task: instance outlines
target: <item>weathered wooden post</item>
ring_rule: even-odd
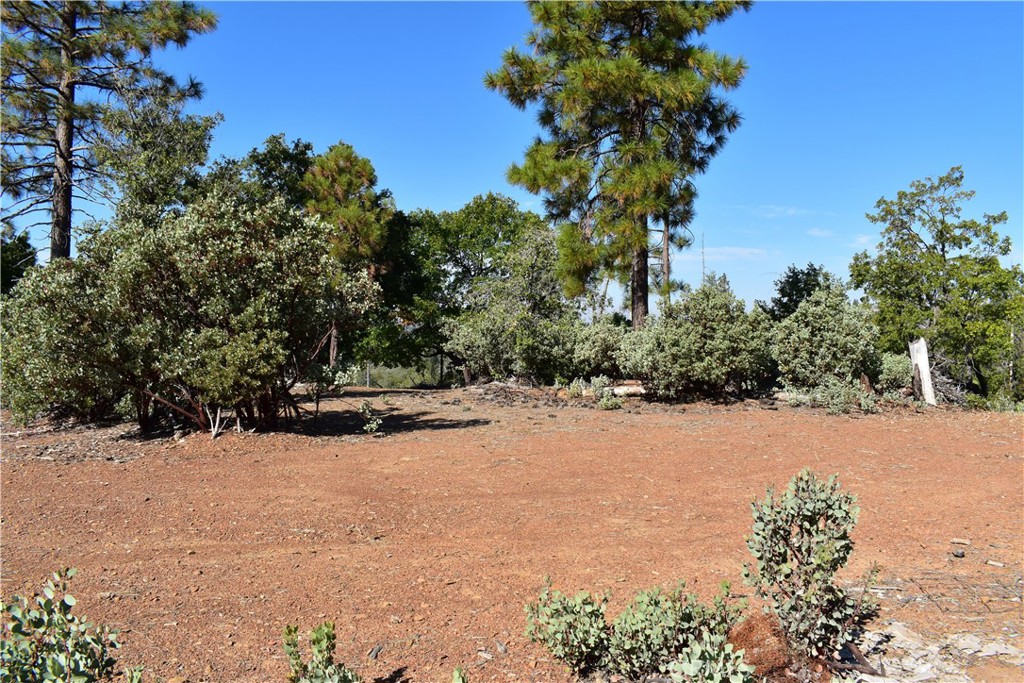
[[[908,344],[914,375],[914,384],[915,398],[923,399],[925,403],[932,406],[937,405],[931,379],[930,369],[926,339],[920,338]]]

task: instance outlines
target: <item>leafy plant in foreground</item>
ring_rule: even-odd
[[[774,612],[791,647],[808,656],[829,657],[848,641],[851,631],[863,618],[870,607],[863,599],[857,600],[833,582],[836,572],[845,565],[853,549],[850,534],[855,525],[859,510],[852,495],[841,491],[836,475],[823,482],[809,469],[804,469],[791,480],[786,490],[779,495],[770,487],[763,501],[752,503],[754,522],[747,544],[756,561],[756,567],[744,567],[744,578],[766,602],[766,611]],[[868,582],[873,580],[874,570],[868,576]]]
[[[698,640],[685,650],[679,659],[669,665],[669,674],[673,683],[754,683],[753,673],[756,667],[744,664],[743,651],[733,651],[733,644],[727,643],[724,635],[703,631]]]
[[[681,582],[673,591],[665,592],[657,588],[638,593],[629,606],[609,625],[605,617],[607,595],[596,598],[585,591],[569,597],[547,585],[536,603],[527,605],[527,637],[545,646],[555,658],[567,665],[573,673],[581,676],[602,670],[634,680],[668,672],[670,663],[678,659],[706,633],[724,641],[730,627],[738,618],[741,607],[729,603],[729,584],[723,584],[723,590],[710,606],[701,603],[695,595],[684,593],[685,584]]]
[[[738,610],[727,603],[729,584],[723,584],[723,591],[710,607],[702,604],[694,594],[684,594],[685,583],[681,581],[673,591],[664,592],[657,588],[640,592],[612,624],[609,639],[608,665],[610,670],[630,680],[638,680],[649,675],[666,672],[670,664],[696,643],[703,631],[724,639],[730,626],[738,617]]]
[[[82,617],[70,614],[77,600],[67,592],[68,583],[76,574],[76,569],[63,569],[54,573],[34,600],[16,595],[10,603],[0,602],[4,618],[0,648],[0,683],[32,683],[48,681],[62,681],[84,683],[112,680],[116,661],[110,652],[120,647],[116,632],[104,626],[95,626]],[[131,683],[141,682],[141,668],[126,671],[125,677]]]
[[[566,664],[573,673],[580,675],[600,669],[604,666],[608,649],[608,628],[605,616],[607,596],[595,598],[585,591],[571,597],[551,588],[550,582],[543,590],[537,602],[526,605],[527,621],[526,635],[533,641],[544,645],[555,658]]]
[[[333,658],[336,645],[335,628],[333,622],[325,622],[310,632],[309,639],[312,656],[308,664],[304,661],[298,646],[298,627],[290,624],[284,628],[283,647],[289,661],[290,671],[287,683],[360,683],[360,677],[340,663],[335,663]]]

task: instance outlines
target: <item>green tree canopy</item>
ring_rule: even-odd
[[[193,35],[212,30],[217,22],[213,13],[190,2],[128,2],[45,0],[34,2],[6,2],[3,8],[3,41],[0,50],[3,92],[2,162],[0,172],[5,199],[4,223],[42,211],[50,216],[50,259],[70,257],[73,199],[92,186],[100,170],[93,149],[102,129],[103,114],[126,93],[154,89],[186,96],[199,96],[201,87],[194,81],[180,86],[171,76],[156,69],[150,60],[152,50],[170,45],[185,46]]]
[[[761,301],[754,302],[776,322],[781,321],[793,314],[799,305],[818,289],[829,284],[838,283],[837,278],[823,268],[809,262],[805,268],[798,268],[794,265],[789,266],[783,275],[774,282],[777,293],[768,304]]]
[[[549,217],[559,224],[559,271],[570,295],[582,294],[591,278],[600,273],[628,274],[634,327],[641,327],[648,312],[650,223],[659,221],[670,240],[693,219],[694,177],[703,171],[741,120],[736,111],[716,93],[738,86],[746,70],[744,61],[715,53],[694,40],[709,28],[750,5],[749,1],[708,3],[664,2],[530,2],[530,10],[536,29],[526,37],[532,53],[511,49],[504,54],[503,67],[486,75],[485,84],[520,108],[539,102],[539,121],[548,138],[538,138],[527,151],[523,163],[509,168],[509,180],[535,193],[546,193],[545,205]]]
[[[866,215],[871,222],[883,225],[882,238],[873,257],[865,252],[856,255],[850,267],[853,285],[862,289],[876,309],[883,351],[903,352],[908,342],[920,336],[928,340],[932,353],[955,379],[982,396],[1001,391],[1020,394],[1019,377],[1013,377],[1013,368],[1021,363],[1019,339],[1024,335],[1024,276],[1019,265],[1005,268],[999,260],[1011,253],[1011,240],[996,229],[1008,220],[1008,213],[984,214],[981,220],[963,218],[963,204],[972,198],[975,192],[962,189],[964,174],[961,167],[954,167],[943,176],[911,182],[910,189],[899,191],[895,199],[880,198],[875,207],[878,213]]]
[[[4,226],[0,231],[0,293],[7,294],[21,278],[29,268],[36,264],[36,253],[30,243],[27,233],[14,234],[11,226]]]

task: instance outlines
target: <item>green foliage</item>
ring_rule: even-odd
[[[193,35],[208,32],[217,25],[214,13],[191,2],[108,2],[92,1],[68,3],[17,2],[4,4],[2,52],[3,119],[1,176],[4,199],[3,224],[41,211],[51,214],[51,260],[70,257],[73,189],[91,188],[103,172],[93,152],[93,144],[103,131],[104,115],[133,94],[149,90],[196,98],[202,87],[193,80],[183,86],[153,66],[151,52],[171,44],[184,47]]]
[[[537,220],[533,228],[520,234],[516,243],[498,259],[492,274],[474,279],[466,298],[467,311],[456,318],[447,319],[444,330],[450,335],[444,349],[463,360],[472,373],[497,378],[512,377],[550,383],[559,375],[566,374],[573,357],[575,310],[564,298],[553,270],[556,255],[553,234]]]
[[[831,415],[847,414],[856,407],[867,413],[876,412],[874,394],[865,392],[859,380],[842,380],[828,375],[817,385],[808,390],[806,402],[813,407],[825,408],[827,413]],[[789,391],[801,391],[791,387]]]
[[[763,313],[747,315],[742,301],[736,298],[724,277],[709,276],[701,287],[688,294],[681,302],[663,306],[661,316],[641,330],[634,331],[623,339],[618,359],[624,375],[642,380],[652,396],[674,399],[699,396],[714,397],[751,390],[769,374],[764,365],[765,332],[769,329],[763,322]]]
[[[754,523],[747,545],[757,565],[744,567],[744,578],[766,602],[766,609],[775,613],[790,646],[799,652],[812,657],[828,658],[848,641],[851,631],[865,615],[866,604],[854,598],[834,583],[835,573],[845,565],[853,549],[851,535],[859,511],[851,494],[843,492],[835,475],[824,481],[805,468],[793,478],[785,491],[779,494],[769,487],[764,501],[752,503]]]
[[[737,87],[747,69],[743,61],[709,51],[698,39],[709,28],[750,5],[746,2],[705,4],[664,2],[660,3],[531,3],[530,10],[536,29],[526,37],[530,52],[508,49],[501,68],[484,78],[488,88],[500,92],[517,108],[539,103],[539,121],[549,137],[536,140],[526,153],[522,164],[511,167],[508,180],[534,193],[546,193],[546,212],[559,226],[560,271],[569,295],[582,295],[589,281],[602,271],[628,275],[634,327],[642,325],[648,310],[648,272],[649,222],[657,220],[670,235],[682,231],[693,217],[694,177],[703,171],[739,123],[739,115],[717,92]]]
[[[755,683],[754,675],[755,667],[744,664],[743,651],[733,651],[733,646],[725,641],[725,636],[704,631],[696,642],[683,651],[679,660],[671,663],[668,669],[672,683]]]
[[[27,270],[36,264],[36,253],[29,240],[28,234],[25,232],[15,235],[12,227],[5,225],[0,232],[0,293],[7,294],[24,275]]]
[[[321,218],[334,227],[333,239],[336,255],[343,261],[351,263],[373,263],[374,258],[380,251],[386,239],[388,222],[396,210],[389,192],[376,190],[377,176],[370,161],[356,153],[352,146],[339,142],[313,160],[300,183],[308,198],[306,207],[310,213]]]
[[[773,321],[780,322],[794,313],[801,302],[810,297],[814,292],[823,287],[835,282],[835,277],[822,267],[809,263],[805,268],[799,269],[794,265],[789,266],[783,276],[774,282],[777,294],[771,300],[769,305],[759,301],[755,304],[767,313]]]
[[[69,582],[75,575],[76,569],[66,569],[55,572],[40,594],[31,599],[15,596],[10,603],[0,603],[0,611],[5,616],[0,642],[0,683],[40,683],[51,681],[86,683],[113,680],[116,661],[111,652],[120,647],[116,632],[103,626],[95,626],[82,617],[71,614],[77,600],[67,592]],[[127,680],[134,681],[141,679],[141,669],[126,671]]]
[[[464,671],[460,665],[453,672],[452,679],[452,683],[469,683],[469,679]]]
[[[871,377],[876,375],[876,359],[875,344],[878,338],[877,328],[872,321],[870,310],[849,302],[840,286],[833,284],[816,291],[799,305],[795,312],[776,326],[770,350],[778,365],[785,386],[809,389],[824,385],[835,386],[834,380],[847,384],[865,374]]]
[[[617,410],[623,408],[623,401],[612,393],[611,389],[604,389],[599,395],[597,403],[598,409],[605,410]]]
[[[548,649],[555,658],[567,665],[578,676],[604,669],[634,681],[666,671],[670,663],[698,641],[702,633],[709,633],[723,640],[742,609],[729,603],[729,591],[727,583],[710,606],[701,604],[695,595],[683,593],[686,584],[681,583],[674,589],[667,593],[657,588],[639,593],[610,626],[605,617],[607,597],[595,598],[584,591],[571,598],[546,585],[536,603],[527,604],[527,637]]]
[[[975,193],[961,189],[965,174],[956,166],[943,176],[912,182],[909,190],[899,191],[895,199],[878,199],[875,214],[868,214],[868,219],[883,226],[882,239],[873,258],[866,251],[856,255],[850,267],[854,286],[862,288],[876,309],[882,350],[899,353],[906,351],[907,343],[920,336],[926,338],[933,361],[940,360],[955,381],[982,396],[1002,394],[1013,399],[1024,398],[1024,385],[1017,371],[1024,356],[1024,273],[1019,265],[1004,267],[999,260],[1011,254],[1011,241],[996,229],[1007,221],[1007,213],[985,214],[981,220],[962,218],[963,206]]]
[[[151,428],[155,404],[168,407],[205,430],[213,426],[209,415],[231,407],[251,426],[273,427],[290,388],[315,359],[332,326],[357,326],[377,294],[365,274],[347,274],[330,252],[333,229],[318,220],[286,208],[281,198],[254,207],[216,192],[192,204],[180,215],[168,214],[157,227],[134,220],[119,221],[82,242],[79,259],[33,270],[5,303],[2,323],[4,400],[21,421],[53,408],[90,420],[106,415],[126,396],[135,404],[140,427]]]
[[[594,377],[598,375],[617,377],[621,375],[616,358],[618,351],[627,332],[627,328],[610,316],[601,316],[589,324],[579,321],[575,327],[575,336],[573,347],[575,374],[582,377]]]
[[[304,662],[298,644],[298,627],[290,624],[284,628],[283,647],[289,661],[290,671],[287,683],[360,683],[361,679],[356,673],[346,668],[344,664],[334,662],[334,654],[336,646],[335,628],[333,622],[325,622],[309,633],[311,656],[309,663]]]
[[[727,602],[729,586],[723,585],[723,590],[711,607],[701,604],[694,594],[684,594],[685,584],[681,582],[669,593],[657,588],[638,593],[630,604],[615,620],[611,627],[609,638],[608,666],[611,671],[631,680],[641,680],[646,676],[666,672],[670,664],[699,642],[702,633],[709,632],[724,640],[730,627],[738,617],[738,610]]]
[[[605,616],[607,597],[593,598],[589,593],[581,592],[570,598],[557,590],[552,590],[549,583],[542,591],[537,602],[526,605],[527,621],[526,635],[534,642],[544,645],[554,657],[565,664],[574,674],[583,675],[605,667],[609,644],[608,625]]]
[[[911,359],[906,353],[896,354],[887,352],[882,354],[881,361],[879,379],[877,384],[879,389],[884,393],[889,392],[895,392],[911,386],[913,381],[913,371]]]

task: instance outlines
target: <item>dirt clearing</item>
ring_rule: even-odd
[[[122,664],[143,664],[159,678],[182,677],[189,681],[283,681],[288,669],[279,643],[285,623],[298,623],[303,634],[326,619],[336,622],[339,658],[371,681],[448,681],[456,664],[466,667],[472,681],[565,680],[566,676],[543,650],[525,640],[523,605],[537,595],[546,575],[562,590],[610,591],[615,614],[638,589],[682,580],[707,598],[727,579],[738,593],[748,592],[740,580],[752,500],[807,466],[822,474],[839,473],[844,488],[856,494],[862,511],[846,579],[853,581],[877,561],[882,567],[882,620],[899,619],[923,634],[994,633],[1020,647],[1024,504],[1024,423],[1020,416],[936,410],[847,417],[752,403],[667,409],[632,401],[620,412],[566,406],[539,393],[516,402],[470,389],[446,392],[390,392],[382,436],[361,435],[347,404],[329,400],[314,434],[235,434],[141,441],[119,436],[125,428],[22,432],[3,438],[2,497],[2,594],[37,591],[47,574],[64,565],[81,569],[71,588],[89,617],[123,629]]]

